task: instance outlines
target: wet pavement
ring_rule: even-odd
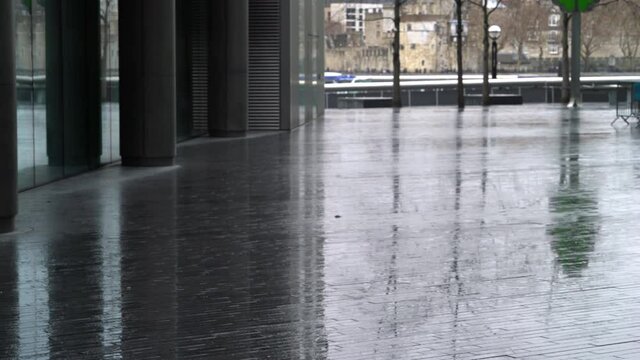
[[[153,358],[264,359],[640,359],[640,222],[640,129],[609,125],[615,112],[605,107],[588,107],[576,112],[553,106],[470,108],[460,115],[455,109],[428,108],[329,111],[325,119],[290,133],[259,133],[247,139],[195,140],[180,146],[178,167],[158,169],[126,169],[115,166],[23,193],[17,233],[0,237],[0,358],[137,359]]]

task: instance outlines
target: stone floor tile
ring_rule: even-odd
[[[158,169],[110,167],[20,194],[18,232],[0,238],[0,359],[95,358],[171,359],[176,358],[238,359],[572,359],[640,358],[637,342],[640,329],[640,224],[635,217],[640,211],[640,129],[608,125],[616,112],[607,107],[588,105],[577,111],[550,105],[527,105],[511,107],[470,108],[461,113],[452,108],[423,108],[328,111],[325,118],[290,133],[260,133],[241,139],[197,139],[179,146],[177,166]]]

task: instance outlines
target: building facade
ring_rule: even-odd
[[[400,49],[402,73],[441,73],[453,71],[455,67],[455,35],[451,27],[454,11],[453,2],[444,0],[415,0],[404,3],[401,10]],[[327,33],[326,67],[331,70],[353,72],[388,73],[392,72],[392,53],[394,28],[393,19],[394,10],[392,4],[384,4],[381,11],[365,13],[366,27],[360,32],[332,36],[336,38],[341,36],[353,39],[349,41],[333,41],[331,34]],[[478,67],[477,51],[474,43],[467,43],[464,50],[465,70],[477,71]]]
[[[383,8],[382,4],[362,2],[364,3],[336,3],[330,4],[326,11],[325,21],[338,23],[342,25],[345,31],[350,32],[357,32],[361,33],[365,32],[367,26],[366,17],[369,14],[377,13],[381,12]]]
[[[491,14],[490,23],[501,26],[503,34],[498,41],[499,53],[499,67],[502,72],[548,72],[557,73],[562,53],[563,24],[561,10],[550,0],[503,0],[498,8]],[[403,3],[401,11],[401,55],[402,71],[410,73],[440,73],[454,71],[456,67],[455,54],[455,5],[453,1],[439,0],[411,0]],[[583,14],[582,33],[582,54],[583,70],[587,72],[636,71],[639,66],[637,60],[640,50],[640,26],[637,21],[638,8],[628,2],[613,2]],[[382,4],[382,10],[364,13],[364,28],[348,29],[339,23],[327,22],[327,68],[336,71],[381,73],[391,71],[392,66],[393,14],[393,5],[391,1]],[[482,28],[483,20],[480,7],[465,1],[463,15],[466,26],[464,52],[464,70],[477,73],[482,71]],[[329,4],[325,14],[333,14],[332,8],[340,4]],[[489,7],[495,7],[496,2],[489,2]],[[358,3],[349,3],[348,6],[357,7]]]

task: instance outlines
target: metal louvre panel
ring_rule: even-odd
[[[281,50],[280,0],[249,0],[249,73],[248,126],[249,130],[280,130],[281,102],[281,66],[280,62]]]
[[[192,112],[193,130],[196,135],[208,131],[208,121],[209,91],[208,87],[209,79],[209,57],[208,4],[209,0],[191,0],[191,5],[190,42],[191,80]]]

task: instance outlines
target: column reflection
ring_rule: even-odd
[[[17,244],[18,256],[16,260],[18,272],[19,321],[18,326],[19,338],[18,336],[19,358],[27,357],[44,358],[48,357],[50,353],[49,333],[50,329],[50,305],[49,282],[49,270],[47,262],[48,252],[46,245],[31,239],[22,239]]]
[[[463,283],[460,276],[460,250],[461,234],[462,230],[461,225],[461,198],[463,182],[462,171],[462,157],[463,141],[461,133],[463,129],[463,121],[462,112],[458,112],[456,119],[455,132],[455,185],[453,231],[451,246],[451,262],[449,274],[445,280],[448,301],[453,319],[452,323],[451,350],[454,359],[457,359],[458,351],[459,323],[460,301],[464,294]],[[485,189],[485,179],[483,175],[482,184],[483,196]],[[487,112],[483,110],[483,121],[487,116]]]
[[[178,338],[178,357],[190,357],[205,353],[215,358],[322,358],[326,350],[323,317],[323,231],[316,220],[323,215],[322,204],[318,199],[324,193],[317,162],[303,163],[316,153],[318,145],[312,142],[292,141],[291,136],[306,136],[301,132],[293,135],[281,134],[247,142],[243,140],[212,144],[210,151],[193,154],[196,158],[211,153],[224,160],[219,167],[185,167],[181,173],[179,183],[178,237],[185,240],[178,242]]]
[[[18,343],[20,329],[19,326],[19,305],[18,272],[16,266],[17,254],[16,243],[12,241],[2,242],[6,239],[0,238],[0,325],[0,354],[0,358],[4,358],[9,359],[18,358],[18,349],[16,346]]]
[[[106,189],[103,193],[104,199],[102,203],[100,223],[101,231],[101,242],[100,247],[102,276],[101,281],[101,295],[103,303],[101,318],[102,332],[101,336],[105,357],[111,359],[118,359],[122,357],[122,291],[121,287],[122,271],[121,267],[122,255],[120,239],[121,228],[120,223],[120,186]]]
[[[90,188],[86,190],[79,189],[74,193],[52,201],[51,207],[47,213],[46,224],[41,225],[52,235],[47,240],[47,253],[31,251],[30,256],[36,263],[28,265],[32,269],[38,269],[37,259],[46,259],[47,273],[47,286],[38,283],[33,291],[40,292],[45,288],[48,295],[48,329],[39,327],[39,331],[46,330],[45,339],[48,335],[50,356],[54,358],[77,356],[88,358],[102,358],[103,354],[101,334],[102,330],[101,321],[104,302],[101,292],[102,273],[101,238],[101,205],[104,199],[100,190]],[[69,229],[75,229],[70,234]]]
[[[382,317],[379,322],[379,326],[377,330],[376,338],[380,341],[390,337],[397,339],[399,335],[399,308],[397,292],[398,292],[398,260],[400,233],[400,226],[396,220],[391,226],[391,235],[386,273],[386,286],[384,292],[385,296],[392,298]],[[391,119],[391,134],[390,143],[391,165],[391,197],[392,195],[391,211],[392,215],[395,219],[401,212],[401,179],[399,167],[400,167],[400,151],[401,147],[400,136],[401,125],[400,122],[401,109],[394,109]],[[377,342],[374,346],[376,352],[384,352],[384,348],[380,348]],[[398,345],[394,342],[392,346]]]
[[[297,155],[292,165],[288,171],[291,181],[291,197],[289,203],[297,204],[298,209],[296,221],[289,223],[296,225],[289,231],[302,233],[298,237],[299,255],[297,272],[294,268],[293,279],[297,282],[300,293],[298,304],[299,312],[291,320],[299,325],[299,335],[297,351],[292,354],[292,358],[309,359],[327,358],[328,346],[325,324],[324,273],[324,258],[325,230],[321,221],[325,216],[324,202],[325,194],[325,188],[323,178],[323,168],[320,156],[324,151],[324,145],[321,138],[323,124],[316,122],[312,126],[308,126],[304,134],[304,140],[292,138],[287,135],[287,140],[291,147],[291,152]]]
[[[252,347],[250,336],[256,336],[257,330],[253,331],[249,309],[251,301],[251,274],[253,267],[247,223],[253,211],[249,202],[250,183],[247,175],[250,171],[247,147],[245,141],[235,141],[229,146],[214,146],[210,149],[186,148],[184,156],[202,162],[214,152],[224,163],[219,167],[186,166],[181,171],[178,180],[179,192],[177,218],[177,236],[182,240],[177,243],[177,286],[180,290],[177,295],[178,312],[177,329],[178,335],[177,358],[195,357],[206,352],[213,358],[240,358],[241,353]],[[233,161],[233,165],[228,165],[225,161]]]
[[[121,318],[112,319],[115,324],[122,323],[121,350],[125,358],[139,358],[143,356],[149,358],[172,359],[176,357],[176,316],[177,298],[176,265],[176,216],[177,182],[175,170],[169,170],[164,173],[138,180],[145,183],[139,186],[132,184],[123,188],[120,194],[120,212],[122,219],[120,223],[121,253],[119,272],[121,277]],[[118,342],[118,330],[111,333]],[[117,290],[113,289],[112,295],[117,296]]]
[[[564,120],[561,127],[560,164],[560,177],[557,192],[549,199],[550,209],[553,216],[553,222],[549,228],[549,233],[555,238],[551,245],[557,256],[557,261],[561,266],[565,274],[572,277],[581,275],[581,271],[588,266],[590,253],[593,252],[598,235],[600,218],[598,212],[598,204],[595,191],[586,186],[581,179],[580,150],[580,119],[578,111],[573,111],[570,118]]]

